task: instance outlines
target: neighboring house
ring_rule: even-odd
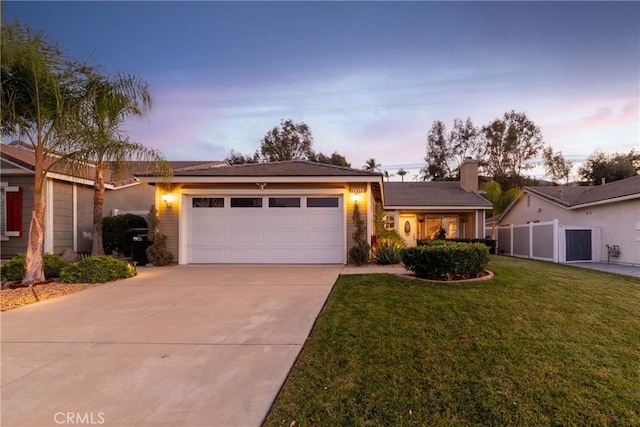
[[[477,187],[477,162],[470,161],[462,174],[463,182],[409,183],[383,183],[382,174],[306,161],[288,161],[196,170],[174,171],[171,189],[158,185],[156,196],[159,213],[161,232],[167,235],[169,249],[177,258],[180,264],[209,263],[347,263],[349,250],[353,245],[353,210],[356,202],[367,227],[366,235],[369,242],[375,231],[375,203],[384,201],[384,207],[395,219],[394,226],[406,237],[406,221],[410,222],[408,243],[414,246],[416,237],[427,237],[429,224],[446,225],[452,237],[483,237],[484,212],[492,206],[474,191]],[[153,184],[160,184],[159,178],[138,175],[140,180]]]
[[[433,239],[442,229],[448,238],[484,238],[485,212],[493,207],[484,197],[478,195],[478,161],[466,159],[460,170],[461,181],[405,182],[384,182],[384,205],[385,217],[384,224],[386,228],[395,228],[409,246],[415,246],[418,239]]]
[[[500,215],[493,219],[498,226],[498,248],[509,252],[517,247],[517,239],[512,244],[510,235],[505,230],[510,227],[530,227],[532,235],[540,227],[546,227],[548,232],[546,241],[554,240],[555,257],[546,255],[540,258],[564,262],[578,261],[611,262],[636,265],[640,265],[640,175],[598,186],[532,186],[523,188],[523,196],[517,199]],[[503,238],[501,243],[500,233],[510,238]],[[526,233],[522,230],[523,237],[526,241]],[[535,242],[531,241],[532,249]],[[541,238],[540,245],[544,244]]]
[[[63,167],[55,167],[48,173],[45,185],[46,208],[45,215],[45,252],[59,254],[68,248],[78,251],[90,252],[92,243],[93,203],[94,192],[93,187],[95,168],[90,164],[81,170],[72,174]],[[33,203],[34,153],[28,146],[19,142],[0,145],[0,253],[3,258],[10,258],[26,250],[29,227]],[[128,212],[146,215],[154,202],[155,188],[139,181],[130,175],[115,181],[108,170],[105,177],[106,189],[103,210],[105,216]],[[172,162],[171,165],[177,169],[195,167],[204,163],[203,162]],[[148,163],[135,163],[135,170],[148,170]],[[207,168],[216,165],[229,165],[225,162],[215,162],[206,164]]]

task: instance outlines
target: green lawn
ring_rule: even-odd
[[[383,275],[342,276],[338,281],[305,346],[265,422],[267,426],[289,426],[293,420],[299,425],[337,426],[370,425],[640,425],[640,279],[549,263],[493,256],[488,267],[496,276],[490,281],[461,284],[433,284]]]

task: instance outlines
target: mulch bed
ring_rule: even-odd
[[[32,287],[40,300],[41,301],[77,292],[97,286],[102,284],[73,284],[56,282],[52,282]],[[31,289],[27,287],[26,288],[8,289],[4,289],[0,290],[0,311],[4,311],[39,302],[35,298]]]

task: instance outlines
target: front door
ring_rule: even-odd
[[[399,228],[398,232],[403,238],[407,247],[412,247],[417,245],[417,235],[418,231],[417,226],[417,219],[416,215],[405,214],[399,216]]]

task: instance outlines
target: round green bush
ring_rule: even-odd
[[[111,256],[104,255],[92,256],[84,259],[76,263],[67,265],[61,272],[60,279],[65,282],[72,283],[102,283],[119,279],[132,277],[136,275],[135,268],[125,261],[116,259]]]
[[[22,280],[25,274],[25,265],[26,253],[20,253],[2,266],[0,275],[10,281],[17,281]],[[60,276],[62,270],[67,264],[61,256],[52,254],[45,253],[43,259],[45,279],[56,278]]]
[[[131,256],[131,242],[127,235],[127,230],[134,228],[147,228],[147,222],[143,217],[132,214],[126,214],[103,218],[103,246],[105,253],[109,255],[116,251],[126,256]]]
[[[421,278],[436,280],[455,280],[479,277],[484,271],[489,261],[489,248],[481,243],[466,243],[448,242],[440,244],[432,244],[405,249],[402,253],[402,260],[406,268]]]

